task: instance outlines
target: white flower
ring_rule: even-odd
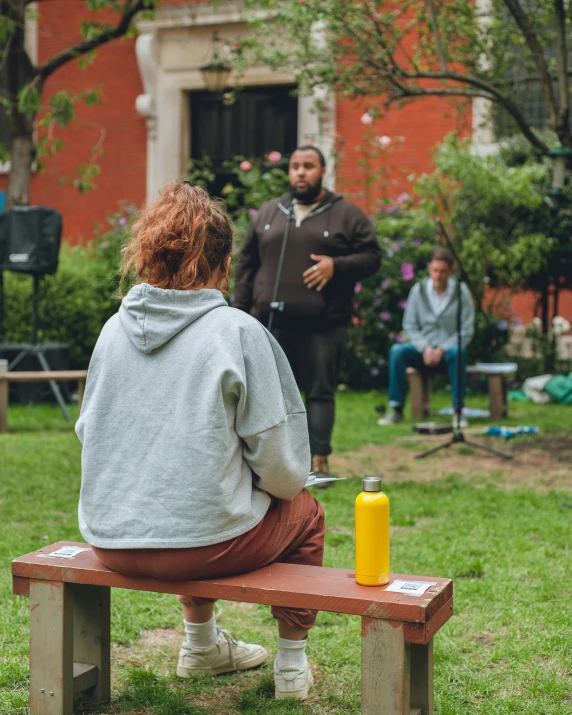
[[[373,117],[367,112],[362,115],[360,119],[361,123],[367,126],[370,126],[373,122],[374,121]]]
[[[561,316],[554,316],[552,323],[553,331],[555,335],[560,335],[567,332],[572,328],[570,322]]]
[[[532,324],[538,328],[542,328],[542,321],[539,317],[535,316],[532,320]]]
[[[390,137],[386,135],[379,137],[378,141],[382,147],[382,148],[386,148],[390,145],[392,141]]]

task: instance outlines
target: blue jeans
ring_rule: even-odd
[[[461,354],[461,360],[458,359],[458,350],[457,345],[445,352],[441,364],[435,368],[429,368],[424,364],[422,354],[410,344],[405,343],[393,345],[390,350],[389,363],[389,405],[395,407],[404,405],[407,392],[407,386],[406,367],[412,367],[425,372],[432,372],[441,370],[445,365],[449,375],[451,384],[453,400],[453,407],[456,409],[460,399],[460,408],[464,407],[464,402],[466,383],[466,365],[467,361],[466,350],[462,347]],[[457,372],[460,361],[461,363],[461,394],[458,396],[457,381]]]

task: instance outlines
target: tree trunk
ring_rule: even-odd
[[[15,206],[29,205],[29,198],[32,169],[35,153],[33,134],[33,118],[21,115],[15,115],[13,121],[13,126],[10,157],[11,165],[7,188],[6,209],[9,210]]]
[[[11,116],[12,125],[10,155],[11,166],[7,189],[6,206],[8,210],[15,206],[29,204],[29,195],[32,167],[35,155],[34,138],[34,116],[32,112],[24,113],[18,111],[19,92],[36,78],[36,71],[27,53],[25,45],[25,7],[24,0],[0,0],[0,9],[7,20],[13,23],[13,29],[3,48],[6,73],[6,86],[7,94],[13,105]],[[35,88],[41,92],[40,82],[38,77]]]

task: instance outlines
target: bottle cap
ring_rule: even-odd
[[[370,477],[362,479],[362,487],[363,491],[368,492],[376,492],[381,491],[382,486],[382,482],[381,478],[375,477]]]

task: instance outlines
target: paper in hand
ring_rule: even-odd
[[[342,480],[345,478],[327,477],[322,477],[318,478],[313,472],[310,472],[308,476],[307,483],[306,481],[305,487],[307,487],[322,483]]]

